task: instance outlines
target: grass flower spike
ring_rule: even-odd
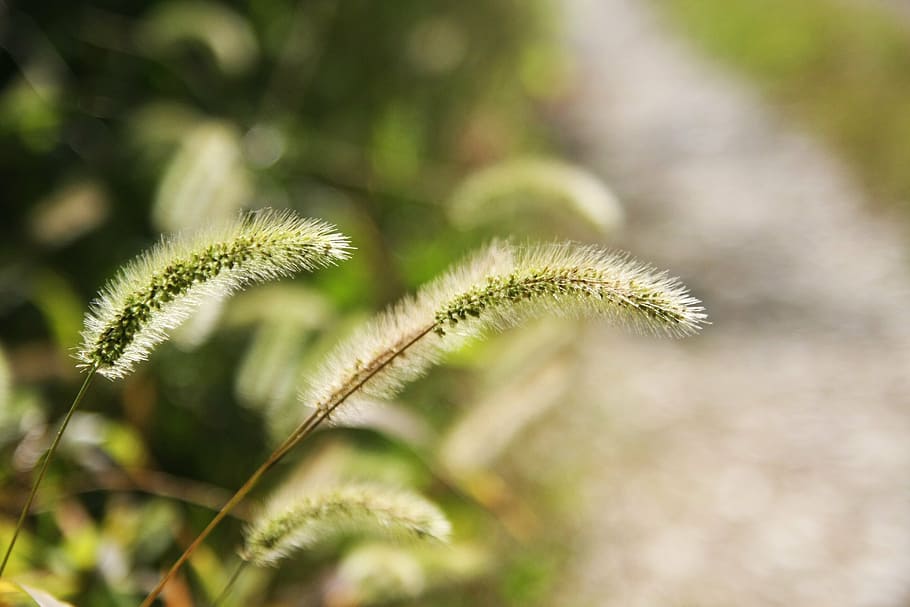
[[[152,249],[128,264],[106,285],[86,316],[82,347],[77,354],[82,366],[88,369],[84,382],[63,420],[42,462],[21,512],[0,567],[2,575],[40,485],[66,428],[96,373],[115,379],[123,377],[175,328],[201,303],[221,299],[247,284],[290,275],[295,272],[323,267],[348,257],[349,241],[327,224],[316,220],[302,219],[287,211],[263,210],[246,214],[226,224],[216,226],[195,235],[164,239]]]
[[[463,228],[472,228],[482,224],[494,225],[513,215],[524,217],[537,215],[537,220],[550,220],[547,225],[551,225],[553,219],[575,216],[604,233],[614,231],[623,222],[623,210],[618,200],[605,183],[595,175],[575,165],[551,158],[528,157],[508,160],[483,168],[467,177],[449,200],[448,213],[454,223]]]
[[[694,333],[707,321],[703,308],[680,281],[624,255],[571,243],[520,247],[496,241],[481,252],[380,315],[336,348],[319,370],[308,380],[300,400],[313,411],[244,483],[177,560],[140,606],[149,607],[193,552],[233,508],[256,486],[260,478],[338,409],[358,400],[390,397],[406,383],[422,375],[445,354],[488,331],[508,328],[528,319],[545,315],[603,318],[628,325],[640,331],[679,337]]]
[[[495,242],[480,253],[384,313],[338,347],[316,374],[306,382],[310,387],[301,399],[327,416],[342,403],[357,401],[358,397],[389,398],[401,385],[418,377],[439,360],[441,356],[489,330],[505,329],[529,319],[546,315],[603,318],[649,333],[683,336],[696,332],[707,318],[701,305],[678,280],[621,254],[607,252],[599,248],[568,243],[521,247]]]
[[[91,368],[110,378],[119,378],[128,374],[137,362],[146,359],[150,349],[167,338],[167,332],[180,324],[200,302],[223,297],[247,284],[290,275],[301,270],[311,270],[329,265],[348,257],[348,240],[324,222],[300,218],[289,212],[265,210],[247,214],[231,222],[194,235],[162,240],[158,245],[123,268],[115,279],[105,286],[86,318],[82,346],[77,355],[83,366]]]
[[[580,247],[569,243],[522,248],[515,251],[513,267],[507,272],[487,277],[482,284],[473,286],[451,298],[435,314],[435,332],[443,337],[448,330],[466,324],[478,324],[496,328],[506,328],[529,318],[548,314],[560,316],[601,317],[651,333],[684,336],[696,332],[706,317],[699,301],[688,294],[687,289],[676,279],[632,259],[628,255],[612,253],[593,247]],[[443,281],[442,290],[447,292],[455,280]]]
[[[295,550],[312,546],[328,539],[350,534],[401,540],[425,540],[448,541],[451,525],[439,508],[416,493],[366,484],[355,484],[280,497],[268,505],[265,511],[247,531],[242,558],[261,566],[274,565]]]

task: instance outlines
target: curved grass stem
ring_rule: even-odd
[[[420,375],[458,345],[489,330],[503,329],[542,315],[599,317],[619,321],[641,330],[677,336],[693,334],[707,321],[703,308],[680,281],[624,255],[569,243],[519,248],[495,242],[469,262],[455,269],[385,312],[347,342],[342,342],[303,398],[317,409],[282,443],[227,502],[197,538],[186,549],[140,606],[149,607],[165,586],[224,517],[248,495],[260,478],[353,395],[386,396]]]
[[[211,604],[211,607],[218,607],[221,603],[229,594],[242,573],[250,562],[240,559],[238,563],[223,589]]]
[[[2,576],[25,520],[29,512],[40,485],[47,471],[65,430],[72,417],[82,400],[97,370],[97,365],[89,368],[84,381],[69,410],[65,416],[53,441],[46,453],[38,473],[25,504],[22,509],[10,541],[0,566],[0,576]]]
[[[423,329],[400,346],[390,349],[387,356],[368,368],[324,406],[317,409],[300,424],[282,444],[277,447],[267,459],[247,480],[216,514],[206,527],[185,550],[140,605],[140,607],[151,607],[152,603],[161,593],[169,581],[179,570],[197,548],[217,526],[248,494],[256,485],[262,476],[282,459],[291,450],[314,431],[337,408],[374,376],[385,368],[420,340],[430,334],[439,326],[434,322]]]
[[[282,445],[277,448],[261,466],[257,469],[216,514],[206,527],[185,550],[142,603],[140,607],[150,607],[169,581],[179,570],[192,554],[214,529],[246,496],[255,486],[263,475],[283,458],[286,453],[310,433],[321,420],[319,416],[319,411],[314,411]]]

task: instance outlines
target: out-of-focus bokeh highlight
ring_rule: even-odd
[[[338,224],[358,248],[350,262],[204,305],[126,381],[96,383],[68,431],[0,589],[1,604],[134,606],[226,498],[308,412],[296,399],[302,379],[336,343],[366,319],[490,239],[583,241],[624,248],[682,278],[706,304],[713,325],[685,341],[656,340],[593,324],[544,320],[462,350],[392,401],[361,404],[301,446],[200,550],[169,589],[168,607],[212,603],[236,571],[242,526],[268,491],[286,482],[381,482],[418,491],[441,506],[454,525],[453,545],[409,547],[349,537],[290,558],[278,569],[243,568],[218,605],[751,606],[906,607],[910,602],[910,339],[907,234],[910,191],[910,11],[902,0],[527,0],[395,2],[159,0],[133,5],[99,1],[0,3],[0,537],[5,546],[38,462],[81,380],[71,357],[90,298],[117,268],[159,238],[258,207],[288,208]]]

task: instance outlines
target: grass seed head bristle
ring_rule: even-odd
[[[179,325],[200,302],[226,296],[247,284],[287,276],[299,271],[317,269],[347,258],[350,250],[348,240],[330,225],[320,221],[301,218],[288,211],[264,210],[243,215],[235,220],[193,235],[184,235],[162,240],[153,248],[128,264],[102,290],[86,317],[82,347],[76,355],[84,367],[97,367],[98,372],[110,378],[119,378],[129,373],[137,362],[144,360],[155,345],[167,339],[168,331]]]
[[[488,276],[482,283],[471,287],[445,303],[435,315],[437,333],[444,335],[449,329],[474,320],[493,326],[511,326],[528,318],[550,314],[558,316],[601,317],[648,332],[682,336],[696,332],[706,319],[704,310],[679,281],[621,254],[610,253],[597,248],[564,244],[520,248],[515,253],[516,264],[507,272]]]
[[[328,414],[342,403],[350,403],[365,398],[388,398],[406,383],[420,376],[446,353],[486,331],[509,328],[532,318],[548,315],[606,319],[650,333],[683,336],[697,332],[707,319],[703,308],[680,281],[624,255],[572,243],[520,247],[496,241],[481,252],[380,315],[339,346],[308,382],[309,388],[302,393],[301,401]]]
[[[261,566],[273,565],[296,550],[307,548],[337,537],[351,534],[390,539],[424,541],[448,541],[452,526],[439,508],[421,496],[409,491],[366,484],[352,484],[291,494],[283,493],[267,507],[247,531],[242,557]]]

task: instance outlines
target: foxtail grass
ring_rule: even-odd
[[[577,217],[604,234],[615,231],[623,222],[623,210],[618,200],[605,183],[594,174],[579,167],[551,158],[530,157],[509,160],[483,168],[465,179],[449,200],[448,214],[453,223],[463,228],[473,228],[482,224],[493,225],[512,214],[525,216],[537,214],[541,218],[551,218],[555,215]]]
[[[153,347],[167,339],[169,331],[177,327],[200,303],[224,297],[251,283],[284,277],[303,270],[313,270],[348,258],[349,242],[331,226],[320,221],[300,218],[290,212],[264,210],[243,215],[234,220],[194,234],[162,239],[157,245],[122,268],[116,277],[105,285],[86,316],[82,345],[75,356],[87,371],[83,384],[63,420],[40,466],[0,566],[2,575],[41,483],[67,426],[96,373],[116,380],[130,373],[138,362],[146,359]]]
[[[339,485],[317,485],[302,483],[298,480],[286,484],[268,499],[265,507],[245,530],[245,541],[240,553],[241,559],[222,591],[211,604],[216,607],[229,593],[246,566],[273,567],[299,549],[309,549],[343,539],[352,538],[435,545],[450,542],[451,523],[437,506],[422,496],[411,491],[370,482],[349,482]]]
[[[349,247],[348,240],[326,223],[298,217],[292,213],[267,210],[247,214],[234,221],[189,236],[163,240],[155,247],[128,264],[102,290],[86,317],[83,344],[76,355],[83,367],[96,368],[100,374],[110,378],[120,378],[132,371],[136,363],[146,359],[151,349],[168,338],[168,331],[179,325],[202,302],[224,297],[249,284],[285,277],[300,271],[321,268],[347,258]]]
[[[452,526],[439,508],[418,494],[401,489],[394,489],[378,485],[357,483],[313,490],[302,489],[295,494],[283,495],[270,503],[247,530],[244,547],[241,554],[244,559],[259,566],[273,566],[296,550],[308,548],[340,536],[353,535],[402,541],[415,540],[448,541]]]
[[[302,401],[313,411],[244,483],[177,560],[141,605],[148,607],[196,549],[232,509],[254,488],[262,476],[340,407],[362,398],[383,398],[391,396],[406,383],[422,375],[445,354],[490,331],[501,330],[542,315],[603,318],[643,332],[679,337],[695,333],[707,321],[704,309],[679,280],[623,255],[571,243],[521,247],[496,241],[476,255],[386,311],[336,348],[302,393]]]

